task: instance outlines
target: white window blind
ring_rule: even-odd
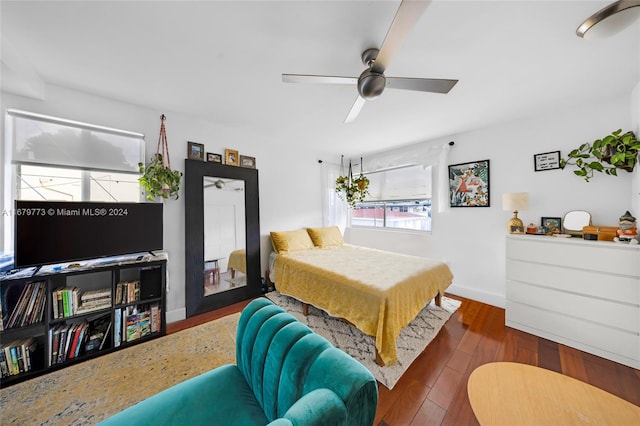
[[[130,173],[138,173],[138,162],[144,162],[144,134],[105,127],[17,110],[9,109],[8,114],[7,126],[12,135],[13,144],[12,159],[13,164],[51,165],[75,168]]]
[[[425,199],[431,199],[432,187],[431,166],[415,165],[391,169],[377,172],[364,173],[370,179],[369,194],[364,202],[381,201]]]

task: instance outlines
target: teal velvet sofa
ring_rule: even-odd
[[[249,303],[243,311],[238,324],[236,347],[236,365],[225,365],[169,388],[103,421],[101,425],[230,425],[311,426],[317,425],[346,426],[373,425],[378,399],[377,383],[370,371],[357,361],[331,344],[266,298],[258,298]]]

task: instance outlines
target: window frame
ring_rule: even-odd
[[[364,201],[356,203],[354,208],[349,210],[348,221],[350,227],[364,229],[388,230],[392,231],[425,234],[430,234],[432,230],[433,194],[431,197],[420,197],[389,199],[367,199]],[[423,205],[423,203],[428,203],[429,209],[426,217],[428,221],[428,229],[420,229],[405,227],[388,226],[388,210],[390,205],[395,204],[401,204]],[[355,210],[360,210],[362,205],[369,205],[374,206],[379,205],[382,209],[382,226],[376,225],[377,214],[374,214],[373,221],[373,225],[354,224],[354,219],[358,220],[354,215]],[[369,175],[375,173],[388,172],[412,167],[423,166],[418,164],[410,164],[397,167],[369,172]],[[429,192],[432,193],[433,185],[433,167],[429,165],[423,167],[429,167]],[[425,219],[422,217],[421,222]]]

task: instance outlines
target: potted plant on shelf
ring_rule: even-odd
[[[560,166],[563,170],[567,165],[575,165],[578,169],[573,171],[575,175],[583,177],[587,183],[593,177],[594,171],[610,175],[617,176],[617,170],[621,169],[631,173],[638,161],[638,153],[640,149],[640,143],[633,132],[629,131],[623,134],[621,129],[619,129],[601,139],[597,139],[593,144],[585,143],[570,152],[567,159],[560,159]]]
[[[179,198],[178,193],[182,172],[171,169],[170,161],[166,136],[166,131],[164,122],[166,118],[164,114],[161,117],[161,125],[157,151],[150,163],[146,166],[142,163],[138,163],[140,173],[144,174],[138,179],[147,194],[146,198],[151,201],[159,197],[166,200],[170,197]]]

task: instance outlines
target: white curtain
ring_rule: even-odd
[[[322,184],[323,222],[323,226],[338,226],[343,234],[347,223],[348,207],[347,203],[339,197],[335,190],[335,184],[336,180],[340,175],[340,166],[335,164],[330,164],[324,161],[321,165],[321,171],[322,175],[321,180]]]
[[[416,165],[431,166],[434,171],[434,181],[436,188],[432,202],[439,213],[449,210],[448,194],[449,190],[449,184],[447,163],[450,147],[448,143],[433,144],[425,142],[407,146],[393,150],[372,154],[363,158],[363,169],[365,173],[390,168],[409,165]],[[324,226],[338,226],[343,232],[346,227],[349,210],[346,201],[340,199],[335,191],[335,182],[341,171],[340,165],[323,162],[321,166],[322,173],[323,213]]]

